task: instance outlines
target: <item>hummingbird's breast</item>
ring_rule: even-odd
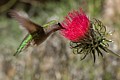
[[[41,31],[43,32],[39,31],[35,33],[33,39],[35,44],[38,45],[45,41],[49,35],[48,35],[43,31]]]

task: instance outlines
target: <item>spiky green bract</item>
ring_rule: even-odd
[[[73,50],[73,53],[78,54],[83,54],[83,58],[82,56],[81,60],[85,59],[88,54],[91,54],[93,56],[94,60],[95,63],[96,57],[96,53],[99,57],[100,54],[103,58],[104,57],[103,54],[103,52],[110,53],[111,53],[119,57],[120,57],[120,55],[119,55],[108,49],[109,45],[109,44],[107,43],[112,42],[106,38],[106,35],[108,35],[107,31],[106,33],[106,28],[101,21],[97,20],[98,19],[93,19],[93,21],[91,21],[91,23],[89,31],[84,38],[85,39],[80,40],[82,41],[76,42],[70,42],[70,45]]]
[[[16,56],[17,55],[26,48],[27,48],[27,47],[33,38],[32,35],[28,34],[24,39],[18,48],[15,54],[13,55]]]

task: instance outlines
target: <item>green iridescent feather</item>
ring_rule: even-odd
[[[28,34],[24,39],[18,48],[15,54],[14,55],[14,56],[18,55],[21,51],[24,51],[22,50],[26,48],[24,47],[28,46],[26,45],[29,44],[29,43],[32,39],[33,38],[32,35]]]
[[[43,28],[46,28],[52,25],[57,23],[57,21],[55,20],[53,20],[43,25]]]

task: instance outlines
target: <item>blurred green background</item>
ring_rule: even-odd
[[[19,55],[18,57],[14,57],[13,55],[20,43],[27,33],[27,31],[18,24],[15,20],[11,19],[9,15],[8,16],[8,11],[12,9],[24,10],[30,17],[32,21],[36,22],[38,24],[42,25],[48,22],[48,21],[55,20],[62,21],[65,15],[70,11],[74,9],[83,8],[83,9],[90,19],[94,18],[98,18],[99,19],[107,26],[107,31],[112,33],[113,34],[107,37],[112,40],[114,41],[110,45],[110,49],[115,52],[120,54],[120,26],[120,4],[120,0],[0,0],[0,80],[120,80],[120,59],[114,56],[104,53],[104,58],[102,59],[101,57],[97,57],[96,63],[93,63],[93,59],[89,55],[85,60],[81,61],[80,60],[80,55],[77,55],[73,54],[69,46],[69,41],[62,37],[59,33],[60,32],[56,32],[52,35],[42,44],[37,47],[31,47],[26,50]]]

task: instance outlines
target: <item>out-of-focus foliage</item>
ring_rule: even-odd
[[[80,55],[77,55],[73,54],[69,46],[69,41],[64,38],[57,32],[52,35],[41,45],[33,48],[31,47],[27,50],[21,53],[18,57],[14,57],[13,54],[26,34],[26,30],[25,30],[14,20],[9,17],[7,13],[10,9],[18,9],[26,11],[33,21],[41,25],[43,25],[48,22],[55,19],[55,20],[62,21],[64,16],[71,10],[80,8],[81,6],[83,9],[90,18],[95,17],[100,19],[103,23],[107,25],[107,31],[111,31],[114,32],[112,36],[107,36],[115,42],[111,44],[110,45],[110,49],[119,54],[120,50],[120,41],[119,37],[120,31],[119,33],[120,28],[119,27],[120,25],[119,20],[120,14],[119,5],[120,1],[118,0],[16,0],[18,1],[14,4],[9,4],[12,6],[8,8],[0,13],[0,80],[119,80],[120,78],[120,59],[116,57],[110,55],[104,54],[105,57],[103,59],[97,57],[96,63],[94,63],[89,54],[85,60],[81,61],[80,60]],[[0,6],[6,4],[5,1],[15,1],[13,0],[1,0]]]

